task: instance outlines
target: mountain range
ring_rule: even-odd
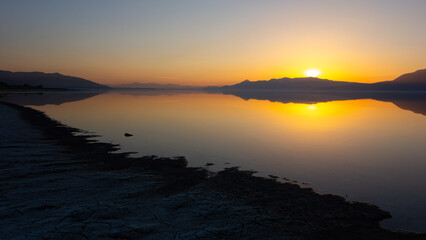
[[[0,82],[11,85],[22,85],[39,86],[45,88],[54,88],[77,89],[106,89],[110,87],[93,82],[89,80],[77,77],[63,75],[58,73],[29,72],[20,72],[0,71]]]
[[[426,68],[412,73],[408,73],[401,76],[392,81],[388,81],[373,83],[362,83],[338,81],[310,77],[304,78],[285,78],[266,80],[252,81],[246,80],[234,85],[219,87],[209,87],[205,89],[210,90],[230,91],[251,90],[273,90],[312,91],[339,91],[343,90],[348,91],[348,90],[363,91],[426,91]]]
[[[149,83],[144,83],[135,82],[127,84],[108,85],[113,88],[118,88],[123,89],[121,88],[128,89],[164,89],[187,90],[196,89],[200,89],[200,87],[189,86],[174,84],[169,84]]]
[[[386,81],[374,83],[362,83],[338,81],[310,77],[304,78],[284,78],[267,80],[253,81],[246,80],[242,82],[232,85],[220,87],[209,87],[205,88],[172,84],[144,83],[140,83],[136,82],[128,84],[110,85],[114,88],[155,89],[193,90],[198,89],[218,91],[239,91],[243,90],[258,91],[268,90],[283,91],[334,91],[426,91],[426,68],[412,73],[405,74],[391,81]],[[25,85],[36,86],[46,88],[86,89],[108,89],[110,87],[82,78],[64,75],[57,73],[29,72],[20,72],[0,71],[0,82],[11,85]]]

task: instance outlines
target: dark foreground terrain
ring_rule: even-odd
[[[42,113],[32,109],[4,103],[0,105],[0,218],[0,239],[192,239],[402,239],[426,239],[426,235],[384,230],[379,225],[379,221],[391,216],[374,205],[348,201],[341,197],[333,195],[321,195],[308,188],[302,188],[297,185],[251,176],[251,172],[243,172],[233,168],[215,174],[202,169],[186,167],[186,161],[183,157],[171,158],[162,158],[151,156],[132,158],[126,154],[114,153],[118,146],[92,141],[89,134],[84,135],[77,129],[67,127],[47,117]]]

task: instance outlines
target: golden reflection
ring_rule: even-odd
[[[275,126],[277,128],[285,128],[291,131],[300,134],[305,133],[338,131],[353,126],[357,123],[367,121],[369,113],[371,120],[372,116],[368,106],[372,104],[372,100],[353,100],[349,101],[339,101],[316,103],[274,103],[259,101],[258,104],[262,104],[264,109],[271,109],[268,113],[270,119],[280,119]],[[382,105],[382,109],[392,108],[392,104],[374,101],[374,105]]]
[[[246,100],[230,95],[196,93],[180,94],[173,92],[156,93],[151,91],[111,93],[99,95],[85,100],[56,105],[48,105],[36,107],[54,118],[68,125],[102,134],[105,141],[116,141],[125,145],[124,151],[137,151],[142,154],[156,154],[162,156],[183,155],[197,159],[205,159],[207,155],[214,158],[218,153],[237,158],[242,154],[247,155],[242,159],[258,157],[260,160],[265,152],[280,166],[279,158],[297,161],[303,158],[303,165],[316,164],[319,156],[335,156],[335,158],[320,159],[324,161],[337,161],[346,156],[348,151],[354,148],[371,150],[371,146],[378,146],[384,149],[390,147],[387,143],[388,139],[404,139],[408,131],[417,137],[416,143],[424,141],[426,127],[423,116],[398,109],[394,104],[367,99],[325,102],[285,103],[262,100]],[[130,139],[124,138],[123,134],[126,130],[135,135]],[[395,128],[407,122],[411,122],[407,127]],[[309,146],[309,152],[305,152],[305,146]]]
[[[137,123],[139,119],[150,120],[152,125],[157,125],[159,121],[174,123],[176,122],[203,126],[208,125],[220,125],[219,122],[227,125],[233,122],[238,122],[240,126],[244,126],[250,129],[260,124],[264,130],[269,129],[273,131],[280,129],[288,133],[292,132],[296,133],[317,131],[321,132],[341,129],[364,121],[375,116],[369,109],[372,104],[381,106],[381,109],[395,108],[393,104],[367,100],[338,101],[317,103],[285,103],[260,100],[251,100],[247,101],[228,95],[217,95],[197,93],[187,94],[160,94],[156,95],[112,93],[95,97],[84,101],[65,104],[70,111],[62,111],[62,116],[77,112],[81,113],[74,116],[68,116],[67,119],[75,119],[75,122],[79,122],[80,114],[91,116],[95,115],[102,116],[106,122],[113,123],[124,121]],[[109,106],[106,114],[103,106]],[[93,126],[98,125],[99,120],[93,122]]]

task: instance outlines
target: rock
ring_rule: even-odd
[[[125,137],[129,137],[133,136],[133,135],[129,133],[125,133],[124,135]]]
[[[278,176],[272,175],[268,175],[270,178],[275,180],[279,178]]]

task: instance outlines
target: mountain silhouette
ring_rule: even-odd
[[[368,89],[375,90],[379,90],[402,91],[426,91],[426,69],[422,69],[424,70],[419,70],[415,72],[411,73],[404,74],[392,81],[387,81],[375,83],[370,85]]]
[[[338,81],[309,77],[305,78],[286,78],[256,81],[252,81],[246,80],[240,83],[234,85],[221,87],[225,90],[243,90],[241,89],[250,90],[298,90],[302,91],[311,90],[322,90],[345,89],[354,88],[358,89],[363,87],[365,84],[350,82]]]
[[[272,90],[311,91],[387,91],[389,90],[394,91],[426,91],[426,69],[411,73],[405,74],[392,81],[386,81],[375,83],[362,83],[339,81],[309,77],[305,78],[286,78],[266,80],[252,81],[246,80],[234,85],[219,87],[209,87],[205,90],[233,91],[248,90]]]
[[[371,84],[365,87],[365,90],[378,91],[426,91],[426,84],[416,83],[400,83],[392,81],[385,81],[387,82],[382,82]]]
[[[146,83],[132,82],[134,83],[122,84],[110,85],[110,87],[117,88],[137,89],[170,89],[181,90],[200,89],[200,87],[189,86],[174,84],[168,84],[150,83]]]
[[[286,78],[256,81],[252,81],[246,80],[231,86],[217,87],[207,87],[204,90],[210,93],[218,93],[234,95],[245,100],[253,99],[260,100],[265,100],[273,102],[290,103],[301,103],[312,104],[322,102],[363,99],[371,99],[388,102],[391,102],[400,108],[424,115],[426,115],[426,69],[403,75],[392,81],[385,81],[371,84],[363,83],[344,82],[315,78]]]
[[[92,81],[81,78],[63,75],[58,73],[29,72],[20,72],[0,71],[0,81],[10,85],[22,85],[41,86],[45,88],[55,88],[78,89],[105,89],[109,87],[96,83]]]
[[[404,74],[394,80],[393,82],[398,83],[411,83],[422,84],[426,84],[426,69],[422,69],[415,72],[411,73]]]

